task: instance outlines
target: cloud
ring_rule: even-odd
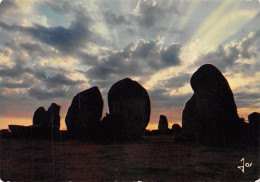
[[[28,67],[24,67],[22,63],[20,62],[16,62],[15,66],[11,68],[5,67],[1,69],[0,70],[0,76],[3,77],[16,77],[20,76],[25,73],[32,73],[32,69]]]
[[[70,78],[70,75],[72,71],[61,69],[63,68],[53,68],[49,66],[45,66],[35,65],[33,68],[33,75],[43,83],[49,88],[57,87],[62,86],[74,86],[82,84],[84,82],[81,80],[74,80]]]
[[[168,47],[164,47],[160,44],[158,39],[147,41],[143,40],[139,40],[135,46],[132,44],[127,45],[124,49],[109,53],[108,57],[96,61],[98,64],[94,65],[87,71],[86,76],[88,79],[92,79],[98,81],[113,79],[121,79],[125,77],[141,76],[150,75],[157,71],[167,67],[172,67],[180,65],[181,61],[179,57],[181,49],[181,44],[173,44]]]
[[[13,0],[2,0],[4,1],[0,1],[0,16],[3,14],[7,13],[8,11],[12,9],[16,9],[17,7],[17,6]]]
[[[148,90],[148,91],[150,98],[152,106],[152,108],[170,108],[176,106],[184,106],[187,101],[189,100],[192,95],[190,92],[190,94],[178,95],[169,95],[168,90],[166,89],[151,89],[153,90]]]
[[[33,87],[28,90],[29,96],[30,96],[39,100],[53,99],[56,98],[62,98],[66,96],[66,91],[65,91],[61,89],[52,89],[54,90],[40,88],[38,87]]]
[[[48,76],[44,73],[37,72],[36,75],[36,77],[40,79],[42,81],[48,84],[49,85],[55,86],[60,85],[67,85],[69,86],[81,84],[83,83],[83,81],[79,81],[79,80],[76,81],[72,80],[68,77],[63,74],[59,73],[58,73],[53,76]]]
[[[236,100],[236,102],[239,108],[240,107],[254,107],[258,108],[256,106],[258,105],[259,108],[260,97],[260,93],[256,93],[240,92],[236,92],[238,93],[234,93],[234,96]]]
[[[249,49],[253,46],[253,45],[258,37],[260,37],[260,36],[256,34],[256,35],[253,36],[248,38],[249,39],[244,39],[241,44],[241,57],[246,59],[250,59],[252,57],[256,57],[257,54],[253,51]]]
[[[24,27],[17,25],[13,24],[15,25],[9,25],[2,21],[0,21],[0,27],[5,30],[10,31],[23,31],[24,29]]]
[[[191,76],[190,74],[184,73],[180,73],[179,75],[171,78],[170,79],[161,81],[161,85],[162,83],[163,87],[168,88],[178,88],[183,86],[188,83],[189,83]]]
[[[0,110],[11,110],[16,113],[22,105],[27,107],[21,109],[21,113],[27,111],[31,114],[32,106],[36,108],[43,103],[47,105],[56,98],[60,101],[65,103],[77,93],[83,90],[96,85],[101,89],[105,98],[109,89],[114,83],[126,77],[134,79],[149,89],[152,105],[156,110],[165,111],[164,109],[177,106],[181,109],[189,99],[192,94],[174,95],[190,92],[188,85],[190,78],[190,71],[202,64],[211,63],[220,68],[239,92],[238,96],[239,105],[250,105],[257,104],[257,95],[247,95],[231,80],[230,76],[251,76],[254,83],[254,76],[258,74],[260,67],[259,56],[260,46],[257,34],[245,38],[250,32],[258,29],[260,12],[253,18],[249,20],[257,10],[256,3],[242,5],[240,1],[235,5],[234,13],[245,15],[245,20],[241,19],[240,24],[236,21],[230,26],[243,27],[227,40],[222,40],[222,44],[214,50],[210,50],[211,41],[209,41],[209,47],[204,49],[202,44],[192,44],[189,53],[185,47],[199,37],[203,43],[203,33],[196,37],[196,33],[201,31],[205,22],[210,21],[204,33],[210,29],[215,30],[223,29],[219,23],[213,24],[212,17],[218,18],[224,14],[219,12],[224,3],[219,1],[191,1],[131,0],[121,3],[117,0],[106,2],[102,0],[92,1],[41,1],[29,1],[23,2],[11,0],[3,0],[0,6],[0,54],[1,58],[0,69],[0,99],[3,104]],[[203,49],[205,51],[192,66],[189,61],[185,62],[186,57],[196,57],[198,52]],[[248,90],[257,92],[257,88],[248,88]],[[222,34],[229,36],[231,31]],[[234,5],[234,3],[230,3],[230,7]],[[243,85],[250,85],[251,82]],[[234,40],[239,42],[230,42]]]
[[[0,86],[3,88],[15,89],[20,88],[29,88],[34,84],[34,80],[30,77],[28,76],[24,76],[22,77],[17,81],[12,78],[8,78],[4,80],[3,79],[0,83]]]
[[[58,49],[64,51],[68,51],[70,52],[84,45],[84,41],[89,37],[90,37],[91,32],[83,25],[79,23],[75,23],[69,28],[68,29],[63,27],[53,27],[49,28],[39,25],[35,25],[35,28],[29,28],[28,30],[34,37],[43,42],[57,48]]]
[[[225,50],[222,45],[218,46],[217,50],[209,53],[205,55],[203,55],[197,60],[197,64],[200,65],[207,64],[205,63],[210,63],[214,65],[219,69],[224,72],[227,68],[232,66],[238,58],[239,56],[239,51],[237,47],[231,47],[226,50]]]
[[[134,17],[139,24],[143,26],[150,27],[154,26],[157,21],[164,17],[164,15],[165,11],[163,10],[157,5],[155,0],[152,1],[138,0],[136,8],[134,10]]]
[[[216,50],[210,52],[206,54],[203,54],[196,60],[195,65],[202,65],[208,63],[210,63],[214,65],[219,68],[222,72],[224,72],[228,69],[237,69],[234,67],[238,66],[243,67],[243,66],[248,67],[248,66],[247,62],[243,63],[236,62],[240,59],[247,59],[256,58],[258,54],[256,50],[254,49],[255,47],[255,43],[260,37],[258,33],[255,33],[254,35],[243,39],[242,41],[234,43],[226,44],[224,48],[221,44]]]
[[[83,47],[89,42],[98,44],[101,43],[105,44],[106,42],[100,37],[96,34],[90,30],[90,25],[91,19],[87,13],[79,10],[75,12],[75,20],[71,22],[71,25],[67,28],[60,26],[48,27],[37,24],[31,27],[25,27],[20,25],[14,24],[10,25],[0,20],[0,27],[5,30],[10,31],[17,31],[29,34],[30,35],[40,41],[66,53],[70,53]]]
[[[50,27],[50,28],[39,25],[35,25],[34,27],[25,27],[17,25],[9,25],[3,22],[0,22],[0,27],[8,31],[18,31],[25,32],[31,35],[42,42],[52,46],[60,50],[64,51],[68,51],[70,52],[82,46],[83,46],[83,42],[89,37],[92,36],[89,34],[91,34],[89,30],[85,27],[79,23],[73,24],[70,28],[58,27]]]
[[[82,64],[85,65],[93,66],[97,64],[98,58],[98,56],[96,55],[92,55],[87,53],[81,52],[78,56],[81,61]]]
[[[131,22],[129,21],[128,21],[126,17],[122,15],[118,15],[118,16],[114,13],[111,11],[105,11],[104,13],[104,17],[105,21],[110,28],[114,28],[112,27],[124,24],[128,24]]]
[[[23,49],[27,51],[28,52],[30,56],[39,56],[44,57],[47,53],[47,52],[43,50],[43,49],[39,44],[33,43],[21,43],[19,46]],[[50,54],[49,52],[48,54]],[[16,49],[17,51],[17,48]]]
[[[171,65],[171,64],[175,65],[179,65],[181,61],[179,57],[180,52],[182,45],[180,44],[174,44],[161,51],[162,60],[167,64]]]

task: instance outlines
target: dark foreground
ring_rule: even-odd
[[[78,140],[62,141],[35,140],[29,139],[0,139],[0,178],[4,181],[10,180],[13,181],[256,181],[260,176],[260,169],[258,150],[256,147],[239,148],[228,148],[199,146],[193,143],[174,143],[174,136],[146,136],[140,141],[134,143],[116,144],[96,144],[91,142],[77,141]],[[253,162],[252,167],[245,168],[245,173],[243,173],[236,167],[242,165],[241,158],[244,158],[246,163]]]

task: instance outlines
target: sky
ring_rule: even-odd
[[[190,77],[201,65],[209,63],[215,65],[227,79],[234,94],[239,116],[246,119],[249,114],[255,111],[260,112],[260,0],[74,0],[0,0],[0,123],[0,129],[7,128],[8,124],[31,125],[34,111],[42,105],[47,109],[53,101],[61,106],[61,129],[66,129],[64,119],[72,99],[77,93],[94,86],[98,86],[102,93],[104,101],[104,113],[109,112],[107,104],[107,94],[112,85],[122,79],[128,77],[139,82],[148,91],[151,102],[151,119],[147,129],[157,129],[160,114],[167,116],[170,129],[173,123],[181,124],[182,112],[186,102],[190,99],[193,93],[190,83]]]

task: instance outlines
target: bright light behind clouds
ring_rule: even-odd
[[[93,86],[97,86],[101,89],[105,105],[104,112],[108,111],[106,100],[108,89],[118,80],[128,77],[138,81],[147,89],[150,96],[152,108],[151,119],[148,128],[152,129],[157,128],[160,114],[168,116],[169,128],[175,123],[181,124],[182,111],[193,92],[189,83],[191,75],[203,64],[210,63],[218,67],[228,80],[233,91],[240,116],[246,118],[251,112],[256,111],[260,112],[260,54],[260,4],[258,0],[216,0],[212,1],[202,0],[149,0],[82,0],[78,1],[28,0],[21,1],[9,0],[0,0],[0,128],[7,128],[7,124],[17,124],[30,125],[34,111],[42,105],[47,109],[53,101],[61,106],[61,129],[65,128],[64,119],[72,99],[77,93]]]

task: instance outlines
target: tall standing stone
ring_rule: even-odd
[[[141,137],[143,134],[147,125],[148,125],[150,118],[150,100],[149,96],[147,92],[139,83],[128,78],[119,81],[112,86],[108,93],[108,101],[110,116],[113,121],[115,128],[114,132],[116,137],[120,137],[130,139],[135,139]]]
[[[207,64],[202,66],[193,74],[190,82],[194,93],[190,100],[187,102],[183,111],[182,119],[183,135],[188,136],[196,140],[207,143],[213,143],[215,142],[220,143],[231,142],[238,139],[239,132],[241,132],[242,123],[237,113],[237,109],[231,89],[227,81],[220,71],[214,66],[209,64]]]
[[[166,134],[168,131],[168,121],[166,116],[164,115],[160,115],[158,126],[158,129],[161,134]]]
[[[76,136],[88,136],[93,137],[96,133],[97,128],[100,120],[102,116],[103,105],[103,101],[102,96],[98,88],[99,87],[93,87],[77,94],[73,99],[71,104],[68,110],[65,120],[67,127],[68,132],[73,135]]]
[[[41,124],[40,125],[45,123],[48,118],[47,119],[47,114],[45,108],[43,107],[39,107],[34,113],[33,118],[33,122],[32,120],[33,125],[37,125]]]
[[[52,103],[48,109],[46,113],[47,114],[47,118],[48,118],[46,122],[46,124],[48,127],[52,127],[56,130],[59,130],[60,126],[60,110],[61,106],[57,105],[56,103]]]

